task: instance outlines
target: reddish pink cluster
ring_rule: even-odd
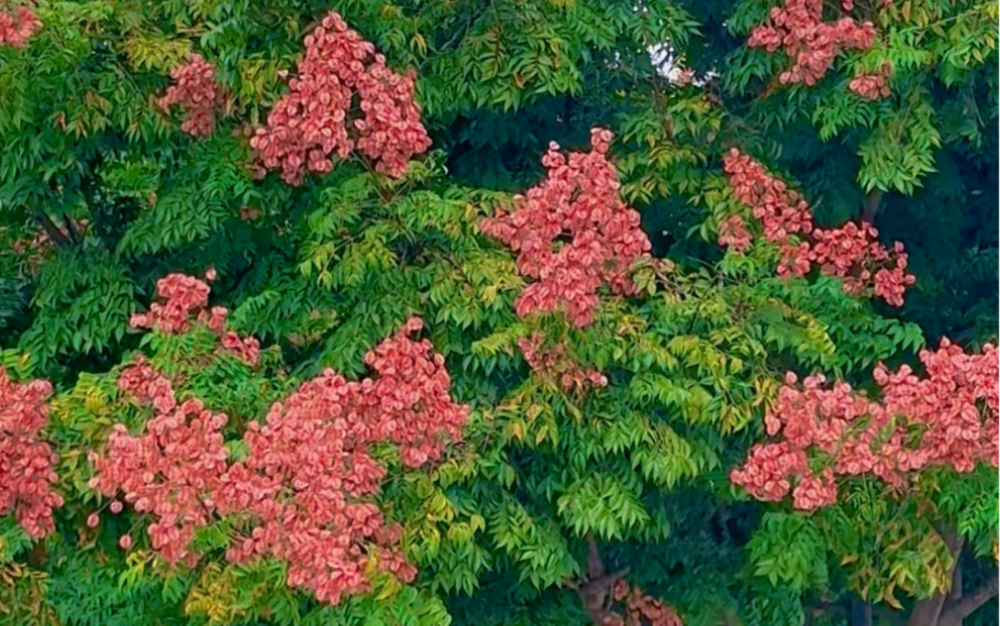
[[[135,328],[146,328],[169,334],[181,334],[190,330],[190,317],[193,312],[203,309],[207,306],[210,289],[206,283],[196,278],[173,272],[157,282],[157,296],[165,300],[164,304],[155,303],[151,305],[150,311],[140,314],[134,314],[131,319],[131,326]]]
[[[731,480],[759,500],[778,501],[786,497],[794,480],[794,507],[809,510],[832,504],[837,498],[836,475],[853,476],[870,473],[898,489],[905,487],[904,474],[932,466],[944,466],[969,473],[979,461],[998,467],[998,381],[1000,362],[995,346],[986,346],[980,355],[966,353],[944,339],[936,352],[925,350],[919,355],[928,375],[920,379],[906,365],[892,373],[880,364],[873,373],[876,383],[882,387],[882,402],[873,401],[852,391],[844,382],[825,390],[823,376],[808,377],[800,387],[794,374],[789,374],[776,402],[765,417],[768,435],[783,435],[782,441],[754,446],[744,466],[731,472]],[[831,459],[829,463],[818,475],[810,469],[809,451],[818,451]]]
[[[34,33],[41,28],[42,24],[27,6],[21,5],[12,13],[0,11],[0,46],[6,45],[17,48],[23,47]]]
[[[728,247],[738,254],[746,250],[752,241],[752,237],[746,227],[743,217],[739,215],[732,215],[721,223],[719,230],[718,244],[723,247]]]
[[[877,100],[881,98],[888,97],[891,93],[886,80],[892,75],[892,68],[890,64],[885,64],[877,71],[871,74],[858,74],[849,85],[849,89],[856,94],[863,98],[871,100]]]
[[[150,329],[169,334],[183,334],[191,328],[191,319],[194,314],[198,322],[206,324],[208,328],[220,336],[223,349],[234,354],[252,365],[256,365],[259,359],[260,347],[258,340],[252,337],[241,338],[237,333],[225,330],[225,323],[229,312],[223,307],[207,308],[210,289],[207,283],[193,277],[177,273],[173,273],[157,281],[157,294],[165,303],[153,303],[148,312],[132,315],[131,327]],[[206,279],[211,280],[214,271],[210,271]]]
[[[129,393],[142,404],[152,404],[158,412],[168,412],[175,408],[176,402],[172,386],[168,378],[156,371],[141,353],[136,358],[134,363],[123,370],[117,382],[119,388]]]
[[[400,76],[387,68],[384,56],[375,52],[374,46],[349,27],[337,13],[330,13],[323,20],[321,25],[305,38],[305,57],[298,67],[298,75],[289,82],[290,93],[279,101],[269,115],[267,128],[258,128],[250,143],[262,161],[265,170],[281,169],[281,178],[291,185],[301,184],[305,171],[324,173],[333,169],[332,152],[344,160],[355,148],[374,162],[376,171],[398,178],[407,172],[411,157],[427,150],[431,142],[420,120],[420,110],[413,97],[415,75]],[[363,117],[349,121],[355,91]]]
[[[631,587],[623,580],[618,580],[615,584],[613,590],[613,601],[624,603],[623,615],[610,615],[605,618],[605,626],[683,626],[683,622],[674,608],[657,599],[645,594],[639,586]]]
[[[595,369],[582,369],[572,358],[565,354],[565,346],[561,343],[549,348],[541,348],[546,336],[542,333],[537,331],[529,338],[522,338],[517,342],[531,370],[544,376],[551,376],[566,389],[585,389],[588,384],[597,387],[605,387],[608,382],[607,378]]]
[[[158,101],[159,106],[168,111],[172,106],[179,106],[186,109],[186,115],[181,127],[182,131],[195,137],[208,136],[214,131],[216,119],[215,115],[216,109],[224,106],[226,102],[225,92],[216,82],[215,67],[207,62],[199,55],[195,54],[186,62],[175,68],[171,74],[174,83]]]
[[[227,416],[206,410],[200,401],[191,399],[178,406],[171,393],[169,403],[161,395],[156,397],[158,414],[146,424],[142,436],[131,436],[123,425],[117,425],[109,438],[105,456],[93,452],[90,458],[95,474],[89,485],[107,497],[115,497],[121,492],[137,512],[150,514],[157,520],[147,528],[152,546],[170,565],[182,560],[192,568],[200,556],[188,548],[196,528],[210,523],[215,507],[212,497],[227,466],[221,431]]]
[[[176,402],[161,400],[164,410],[147,424],[143,437],[131,437],[119,426],[111,436],[106,457],[93,456],[96,473],[92,486],[111,498],[121,490],[138,511],[151,512],[158,520],[149,528],[153,545],[169,562],[198,560],[188,547],[193,531],[216,516],[236,515],[253,525],[248,535],[234,538],[227,556],[236,562],[267,555],[288,562],[287,584],[310,590],[322,601],[336,604],[344,594],[354,594],[369,589],[365,571],[372,557],[380,569],[410,581],[416,572],[395,547],[402,531],[398,525],[386,526],[380,509],[363,499],[378,492],[385,470],[370,453],[370,446],[384,441],[397,444],[402,462],[412,468],[440,458],[446,441],[458,441],[469,410],[449,398],[450,376],[428,340],[414,341],[408,336],[422,329],[422,321],[413,317],[395,337],[391,337],[365,355],[365,363],[375,371],[375,377],[351,383],[331,370],[304,384],[284,402],[272,405],[265,424],[250,423],[244,436],[248,458],[227,466],[220,432],[226,417],[206,412],[193,400],[176,409]],[[162,399],[166,395],[160,376],[141,360],[125,371],[119,385],[137,392],[137,399]]]
[[[288,584],[311,590],[319,600],[336,604],[342,595],[364,592],[369,584],[364,574],[373,550],[379,567],[409,581],[416,572],[394,547],[402,531],[398,526],[386,527],[381,512],[374,505],[358,499],[377,493],[385,472],[368,451],[372,443],[387,441],[398,444],[402,462],[413,468],[440,457],[445,441],[461,439],[461,428],[468,416],[467,408],[454,403],[449,396],[450,379],[441,356],[434,353],[429,341],[414,342],[407,336],[422,329],[422,322],[414,317],[395,335],[365,355],[365,362],[377,373],[374,378],[352,383],[330,370],[304,385],[284,403],[274,404],[263,427],[251,423],[245,438],[249,452],[248,459],[233,466],[223,480],[218,499],[222,512],[246,511],[257,521],[254,530],[230,549],[230,558],[237,561],[268,554],[288,562]]]
[[[411,318],[396,336],[383,342],[364,356],[364,362],[378,374],[364,395],[369,398],[372,406],[365,420],[375,440],[388,440],[398,445],[403,463],[413,468],[440,458],[444,442],[461,440],[461,429],[468,417],[468,408],[454,403],[449,395],[450,379],[442,355],[436,354],[430,341],[413,342],[408,336],[423,329],[423,322],[418,318]]]
[[[872,288],[875,296],[894,306],[902,306],[904,290],[915,282],[915,278],[906,272],[908,257],[901,243],[895,242],[892,253],[877,240],[877,230],[867,223],[849,223],[839,229],[820,229],[813,226],[811,210],[802,197],[783,182],[769,175],[762,165],[733,148],[723,161],[723,166],[738,199],[750,207],[754,216],[763,228],[765,238],[781,247],[782,254],[777,271],[781,277],[803,276],[815,265],[826,274],[844,278],[844,291],[859,295]],[[793,234],[808,241],[793,241]]]
[[[4,368],[0,367],[0,515],[5,515],[13,509],[19,522],[26,534],[34,538],[41,538],[54,530],[53,509],[63,506],[63,498],[50,489],[58,478],[52,467],[59,461],[49,444],[39,440],[39,433],[46,423],[49,410],[45,402],[52,391],[51,384],[43,379],[26,384],[18,384],[11,382]]]
[[[615,294],[632,295],[637,291],[630,274],[635,261],[647,256],[651,246],[646,234],[640,230],[640,214],[624,204],[618,194],[620,186],[614,165],[606,157],[613,136],[610,131],[594,128],[591,134],[591,152],[564,154],[554,142],[541,162],[547,170],[547,179],[524,195],[515,197],[515,211],[509,214],[499,209],[493,218],[484,219],[480,225],[482,231],[501,240],[519,254],[517,263],[522,275],[535,279],[519,296],[516,303],[517,314],[523,317],[536,312],[564,310],[570,322],[580,327],[590,324],[599,303],[598,288],[606,283]]]
[[[784,6],[774,7],[770,11],[771,25],[758,25],[748,40],[748,47],[762,47],[772,53],[781,48],[793,61],[792,66],[778,77],[782,84],[803,83],[811,86],[823,77],[843,49],[854,49],[865,50],[872,46],[876,35],[873,24],[867,21],[862,23],[845,16],[834,22],[823,21],[823,0],[786,0]],[[853,10],[853,1],[843,0],[842,5],[845,11]]]

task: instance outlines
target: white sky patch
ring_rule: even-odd
[[[650,46],[648,50],[651,61],[659,75],[668,80],[671,84],[680,85],[691,83],[702,88],[714,79],[720,75],[713,70],[702,76],[694,75],[692,71],[683,64],[683,57],[678,58],[674,50],[666,43]]]

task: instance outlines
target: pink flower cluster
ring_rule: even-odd
[[[12,13],[0,11],[0,46],[5,45],[16,48],[23,47],[34,33],[41,28],[42,24],[28,6],[21,5]]]
[[[369,584],[364,574],[373,550],[379,567],[409,581],[416,573],[394,547],[402,531],[398,526],[386,527],[378,507],[359,499],[376,493],[385,472],[368,451],[371,444],[385,440],[397,444],[403,463],[414,468],[440,457],[445,441],[461,439],[461,428],[468,416],[467,408],[453,403],[448,392],[450,381],[441,356],[434,353],[429,341],[414,342],[407,335],[421,330],[422,322],[414,317],[395,335],[364,356],[377,377],[352,383],[330,370],[304,385],[284,403],[274,404],[263,427],[252,423],[245,438],[249,452],[248,460],[235,464],[223,480],[218,499],[223,512],[247,511],[257,522],[249,536],[234,543],[229,555],[234,561],[269,554],[289,562],[288,584],[311,590],[319,600],[336,604],[343,594],[361,593]]]
[[[777,271],[781,277],[804,276],[815,264],[823,273],[844,278],[844,292],[859,295],[871,288],[876,296],[893,306],[902,306],[904,290],[915,282],[915,278],[906,272],[908,258],[901,243],[895,242],[892,253],[877,240],[877,230],[867,223],[849,223],[839,229],[820,229],[814,227],[810,207],[799,194],[767,173],[763,166],[734,148],[724,159],[723,166],[738,199],[751,208],[753,215],[763,228],[765,238],[781,246],[782,256]],[[808,240],[798,242],[792,239],[793,234]],[[725,234],[720,228],[720,244]],[[728,228],[736,228],[734,221]],[[740,243],[745,247],[746,241],[741,239]]]
[[[789,374],[774,406],[767,413],[765,423],[769,436],[783,435],[782,441],[754,446],[744,466],[731,472],[732,482],[745,488],[755,498],[766,501],[781,501],[788,493],[794,480],[794,507],[811,510],[834,503],[837,497],[836,476],[873,474],[898,490],[905,487],[904,474],[933,466],[946,466],[961,472],[971,472],[979,461],[998,467],[998,384],[1000,361],[996,347],[987,345],[980,354],[968,354],[944,339],[938,351],[923,350],[920,355],[927,377],[917,377],[907,365],[892,373],[881,364],[874,370],[874,379],[882,389],[881,403],[858,394],[843,382],[825,390],[823,376],[808,377],[800,387],[794,374]],[[809,452],[819,452],[830,460],[818,475],[810,469]]]
[[[93,452],[90,457],[95,474],[90,483],[91,487],[108,497],[115,497],[123,491],[125,501],[131,504],[136,512],[148,513],[157,519],[147,528],[152,546],[170,565],[182,560],[192,568],[200,556],[188,548],[196,528],[208,524],[216,507],[212,497],[227,466],[221,431],[227,416],[206,410],[200,401],[191,399],[178,406],[171,393],[167,403],[162,395],[156,397],[158,414],[146,424],[143,435],[132,437],[120,423],[111,433],[104,456]]]
[[[226,93],[216,82],[214,65],[208,63],[199,54],[194,54],[187,62],[176,67],[171,74],[174,83],[158,101],[158,105],[167,111],[175,105],[186,109],[186,115],[181,127],[183,132],[196,137],[209,136],[214,131],[216,119],[215,110],[224,106],[226,102]]]
[[[117,384],[120,389],[129,393],[138,401],[143,404],[152,404],[158,412],[169,412],[175,408],[176,402],[172,386],[169,379],[155,370],[142,354],[136,356],[134,364],[123,369],[118,380]]]
[[[47,421],[48,411],[45,401],[52,391],[51,383],[43,380],[37,380],[27,384],[18,384],[11,382],[5,369],[0,366],[0,515],[5,515],[13,509],[20,524],[29,537],[41,538],[54,530],[53,510],[63,505],[63,498],[52,491],[51,487],[58,478],[53,468],[58,459],[49,444],[38,439],[39,433]]]
[[[233,537],[227,557],[236,562],[268,555],[288,563],[287,584],[312,591],[320,601],[336,604],[343,595],[359,593],[370,587],[364,573],[373,557],[381,570],[410,581],[416,572],[395,547],[402,533],[398,525],[387,526],[379,508],[365,499],[377,493],[386,470],[371,456],[370,445],[382,442],[396,443],[403,463],[412,468],[440,458],[445,442],[461,440],[461,429],[468,417],[467,407],[456,404],[449,395],[450,379],[441,356],[435,353],[429,341],[414,341],[408,336],[422,329],[422,321],[413,317],[395,337],[391,337],[365,355],[365,363],[375,371],[375,377],[352,383],[331,370],[305,383],[285,401],[273,404],[264,424],[250,422],[244,435],[248,458],[228,465],[220,433],[226,417],[205,411],[193,400],[179,407],[166,399],[160,376],[141,361],[125,371],[119,384],[166,408],[148,424],[142,437],[131,437],[119,426],[112,434],[105,457],[93,456],[96,473],[92,486],[111,498],[121,491],[136,510],[154,514],[158,521],[149,528],[153,546],[170,563],[182,559],[192,564],[199,557],[188,548],[193,531],[218,516],[236,515],[251,525],[247,535]]]
[[[774,7],[770,11],[771,24],[757,26],[746,43],[751,47],[762,47],[772,53],[781,48],[793,61],[792,67],[782,73],[778,78],[782,84],[804,83],[811,86],[823,77],[843,49],[855,49],[864,50],[872,47],[876,34],[873,24],[869,22],[860,23],[850,17],[843,17],[835,22],[823,21],[823,0],[786,0],[784,6]],[[845,11],[853,10],[853,0],[843,0],[842,5]]]
[[[624,616],[612,615],[605,619],[606,626],[683,626],[683,622],[674,608],[657,599],[646,595],[639,586],[631,587],[623,580],[617,580],[612,591],[614,601],[624,603]]]
[[[408,466],[417,467],[440,458],[445,441],[461,441],[461,429],[468,417],[468,408],[454,403],[449,395],[450,379],[442,355],[436,354],[429,340],[415,342],[407,337],[423,329],[423,321],[414,317],[409,320],[395,337],[385,341],[364,356],[364,362],[378,374],[364,395],[369,398],[373,408],[369,409],[365,420],[375,440],[388,440],[399,446],[402,462]]]
[[[522,275],[534,279],[519,296],[515,304],[518,315],[524,317],[534,313],[562,309],[570,322],[579,327],[590,325],[599,302],[598,288],[606,283],[615,294],[632,295],[637,291],[629,273],[635,262],[648,254],[651,247],[649,239],[641,229],[639,213],[624,204],[617,193],[620,187],[615,168],[606,155],[613,136],[610,131],[594,128],[591,134],[592,152],[564,154],[554,142],[541,161],[547,171],[547,179],[524,195],[514,197],[515,209],[510,215],[499,209],[494,217],[484,219],[479,226],[482,231],[499,239],[518,253],[517,263]]]
[[[242,338],[236,332],[224,330],[228,311],[223,307],[207,308],[210,289],[207,283],[193,277],[173,272],[157,282],[158,297],[164,300],[163,304],[153,303],[148,312],[132,315],[131,326],[138,329],[145,328],[169,334],[183,334],[191,328],[191,315],[196,315],[197,322],[206,324],[208,328],[220,336],[222,348],[255,366],[259,360],[260,346],[258,340],[252,337]],[[211,280],[215,270],[211,270],[206,280]]]
[[[595,369],[582,369],[572,358],[565,354],[565,346],[560,343],[548,348],[541,348],[546,336],[537,330],[530,338],[522,338],[517,342],[531,370],[544,376],[550,376],[560,383],[564,389],[584,389],[588,384],[597,387],[606,387],[608,382],[607,378]]]
[[[732,215],[722,222],[719,231],[718,244],[722,247],[728,247],[738,254],[744,252],[749,246],[752,240],[752,236],[747,229],[743,218],[739,215]]]
[[[853,79],[849,85],[849,90],[863,98],[871,100],[877,100],[881,98],[888,97],[891,93],[887,83],[887,79],[892,76],[892,68],[890,64],[885,64],[877,71],[871,74],[860,73]]]
[[[172,273],[157,281],[157,296],[165,300],[165,304],[153,303],[147,313],[134,314],[131,319],[131,327],[151,329],[168,334],[182,334],[190,330],[190,317],[192,312],[203,309],[207,306],[210,289],[206,283],[196,278],[177,273]]]
[[[387,68],[384,56],[375,52],[374,46],[349,27],[337,13],[330,12],[323,20],[321,25],[305,38],[305,57],[298,67],[298,75],[289,82],[290,93],[279,101],[269,115],[266,128],[258,128],[250,142],[264,166],[256,170],[259,176],[269,170],[281,169],[281,178],[291,185],[300,185],[306,171],[321,173],[328,172],[333,168],[332,152],[344,160],[355,149],[374,161],[376,171],[398,178],[407,172],[411,157],[427,150],[432,144],[420,119],[420,110],[413,98],[415,76],[411,73],[403,77]],[[349,122],[355,92],[363,117]]]

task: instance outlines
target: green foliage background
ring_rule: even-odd
[[[688,625],[712,625],[847,624],[846,606],[857,597],[899,613],[942,587],[950,561],[931,523],[948,522],[966,538],[965,583],[971,589],[995,573],[997,471],[927,473],[904,498],[863,479],[841,486],[842,502],[814,516],[750,502],[729,485],[727,473],[763,435],[761,417],[785,370],[822,371],[864,386],[876,361],[913,362],[917,351],[945,336],[974,348],[997,337],[997,2],[906,0],[879,11],[859,0],[859,12],[873,15],[880,36],[871,50],[841,55],[818,86],[772,87],[787,58],[743,45],[775,0],[511,0],[164,0],[38,0],[37,13],[44,26],[23,50],[0,46],[0,343],[16,378],[48,377],[59,389],[48,436],[60,446],[67,499],[55,536],[33,546],[9,515],[0,522],[0,623],[21,624],[468,624],[506,626],[588,623],[583,606],[565,582],[581,575],[588,535],[597,539],[609,568],[630,565],[629,580],[677,607]],[[264,418],[269,404],[326,366],[359,376],[364,353],[415,313],[427,320],[430,338],[453,372],[453,396],[474,407],[465,442],[431,471],[405,473],[394,461],[379,504],[405,524],[404,550],[422,572],[412,588],[379,581],[375,593],[327,608],[287,589],[279,563],[234,567],[221,558],[227,528],[207,527],[197,541],[209,556],[196,571],[165,572],[144,549],[125,554],[114,545],[121,532],[146,524],[139,515],[113,518],[93,537],[82,521],[101,504],[85,486],[90,470],[81,451],[97,445],[111,422],[143,423],[114,388],[114,373],[140,348],[164,367],[189,368],[209,338],[192,334],[183,346],[128,331],[129,314],[149,307],[157,279],[174,270],[199,275],[210,266],[218,271],[212,302],[228,306],[234,326],[270,346],[259,370],[225,359],[191,370],[188,391],[239,421]],[[593,326],[576,330],[556,315],[518,320],[512,302],[524,284],[510,252],[476,231],[476,221],[541,179],[540,157],[550,141],[581,150],[594,124],[612,128],[623,197],[640,211],[656,255],[672,262],[663,275],[640,269],[641,298],[604,298]],[[249,177],[246,127],[260,124],[294,72],[303,36],[329,10],[336,10],[398,69],[417,69],[417,97],[435,146],[398,182],[374,174],[358,159],[295,188]],[[775,249],[756,244],[745,256],[726,255],[714,243],[716,224],[739,207],[720,172],[721,156],[734,145],[755,156],[803,191],[822,225],[838,225],[872,205],[881,238],[905,243],[918,281],[901,311],[845,296],[832,278],[778,280]],[[174,66],[195,50],[208,59],[233,95],[231,110],[211,137],[196,141],[154,105]],[[515,342],[537,330],[565,342],[581,364],[602,369],[612,382],[606,390],[569,395],[529,372]],[[873,103],[846,89],[857,68],[876,68],[886,60],[893,65],[892,96]],[[647,49],[665,43],[707,83],[678,86],[656,69]],[[41,252],[23,246],[47,222],[64,236]],[[970,623],[996,624],[984,609]]]

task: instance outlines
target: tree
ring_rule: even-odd
[[[4,357],[0,401],[0,608],[12,623],[97,624],[796,624],[867,624],[874,619],[950,626],[995,596],[997,513],[995,343],[996,232],[988,218],[995,196],[996,3],[643,2],[573,1],[115,3],[41,1],[0,5],[0,313]],[[778,445],[792,503],[757,484]],[[823,373],[863,390],[798,383],[786,372]]]

